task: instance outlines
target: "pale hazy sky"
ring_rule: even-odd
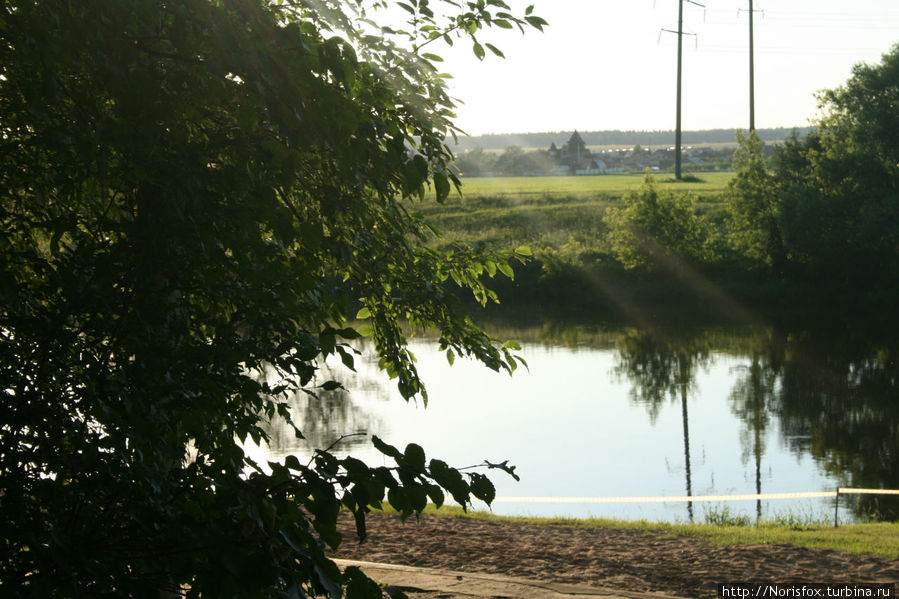
[[[519,13],[529,4],[550,23],[544,33],[491,30],[481,36],[504,50],[506,60],[490,57],[480,63],[471,53],[470,46],[438,49],[447,60],[440,66],[456,78],[450,82],[452,95],[464,101],[458,108],[457,124],[470,134],[609,129],[670,130],[675,126],[677,36],[662,29],[677,30],[678,0],[506,0]],[[851,66],[860,61],[875,63],[899,40],[899,0],[754,0],[756,127],[803,126],[818,112],[814,92],[842,85],[851,74]],[[684,31],[697,34],[684,37],[682,122],[685,130],[716,128],[748,128],[748,5],[748,0],[699,0],[706,8],[684,2]]]

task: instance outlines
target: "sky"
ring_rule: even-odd
[[[609,130],[674,130],[676,118],[677,44],[677,28],[679,0],[505,0],[519,15],[529,3],[535,5],[534,13],[551,23],[543,32],[493,29],[481,34],[482,42],[491,42],[505,52],[506,60],[488,56],[482,63],[474,57],[469,45],[438,48],[445,59],[440,69],[451,74],[450,94],[465,103],[458,105],[456,123],[468,134]],[[899,39],[899,0],[754,0],[755,90],[756,128],[807,126],[818,113],[816,91],[841,86],[850,77],[852,66],[860,61],[875,64]],[[685,1],[683,24],[683,37],[682,129],[749,128],[749,0],[698,0],[704,7]]]

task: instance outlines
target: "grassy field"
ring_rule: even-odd
[[[529,199],[570,197],[583,198],[595,198],[599,196],[619,197],[628,190],[639,187],[643,182],[644,174],[627,174],[625,175],[580,176],[526,177],[479,177],[463,178],[462,194],[464,198],[488,197],[486,196],[513,198],[523,201]],[[698,173],[699,182],[676,182],[671,174],[655,175],[657,181],[674,191],[695,193],[701,197],[720,194],[733,176],[733,172]]]
[[[436,510],[430,505],[425,512],[436,516],[560,525],[584,528],[635,529],[701,538],[718,545],[789,544],[806,547],[831,549],[852,554],[870,554],[899,560],[899,523],[870,523],[843,525],[837,528],[822,522],[796,522],[782,519],[757,525],[676,524],[641,521],[628,521],[594,518],[587,519],[551,518],[525,518],[498,516],[482,511],[463,512],[460,507],[446,506]]]
[[[609,206],[615,205],[627,191],[638,188],[644,182],[644,175],[607,175],[609,176],[513,177],[463,178],[462,197],[454,194],[443,204],[428,202],[413,205],[442,235],[435,243],[442,245],[458,242],[479,244],[496,249],[510,249],[529,244],[535,250],[571,251],[600,250],[604,249],[606,228],[603,218]],[[721,197],[733,172],[702,173],[696,182],[675,182],[671,175],[662,174],[654,177],[663,191],[696,194],[698,211],[714,216],[723,212]]]

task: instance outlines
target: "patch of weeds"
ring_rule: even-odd
[[[729,507],[725,506],[720,508],[712,507],[704,514],[704,520],[706,524],[718,526],[750,526],[754,523],[749,515],[737,514],[731,511]]]

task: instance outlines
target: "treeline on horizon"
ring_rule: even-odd
[[[518,146],[524,148],[548,148],[553,142],[557,145],[567,142],[573,131],[555,131],[551,132],[494,134],[488,134],[473,136],[460,136],[457,143],[449,142],[454,151],[462,152],[479,148],[486,150],[502,150],[510,146]],[[578,131],[587,146],[598,146],[619,145],[629,147],[635,146],[670,145],[675,143],[675,130],[660,131],[611,130],[609,131]],[[682,144],[702,144],[735,143],[737,129],[711,129],[682,132]],[[814,128],[806,126],[793,128],[784,127],[759,129],[755,131],[760,140],[767,142],[775,142],[787,139],[794,134],[803,137],[812,132]]]

